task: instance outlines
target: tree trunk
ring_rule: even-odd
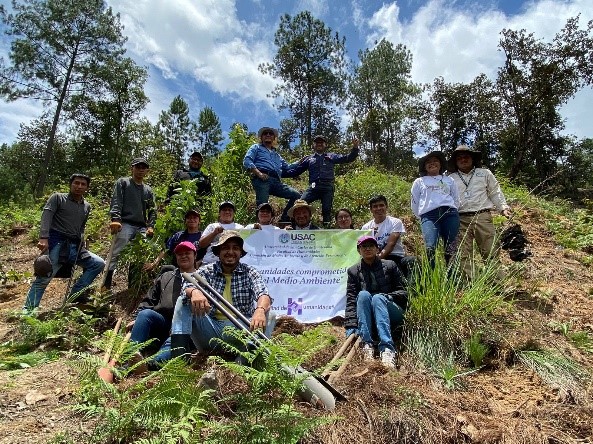
[[[53,147],[54,143],[60,116],[67,93],[75,61],[76,61],[77,53],[79,42],[77,42],[72,54],[65,78],[63,87],[61,91],[54,115],[52,126],[46,147],[43,163],[41,167],[40,175],[35,192],[36,197],[42,197],[47,179],[49,167],[53,152]]]

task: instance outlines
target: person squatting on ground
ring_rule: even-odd
[[[206,252],[202,260],[202,265],[210,264],[218,260],[217,256],[212,250],[212,245],[216,243],[225,230],[234,230],[243,228],[244,226],[234,221],[235,211],[235,207],[233,203],[229,201],[224,201],[219,206],[219,213],[218,222],[215,222],[208,225],[204,231],[199,241],[199,246],[202,250],[206,249]]]
[[[40,256],[36,262],[36,277],[31,286],[25,301],[24,310],[30,311],[38,307],[45,290],[53,277],[66,265],[79,266],[83,269],[83,273],[70,290],[70,296],[76,295],[92,284],[93,280],[100,274],[105,265],[103,259],[85,249],[83,235],[86,223],[91,210],[91,205],[83,198],[90,185],[90,177],[83,174],[76,173],[71,176],[69,181],[70,189],[69,193],[55,193],[50,196],[43,209],[41,218],[39,239],[36,247],[42,252],[46,252],[47,256]],[[78,300],[84,299],[80,294]]]
[[[138,234],[152,236],[156,219],[156,213],[154,197],[151,187],[143,182],[149,168],[149,162],[143,158],[136,158],[131,162],[132,177],[119,178],[116,182],[111,200],[110,215],[111,219],[110,228],[112,235],[116,235],[113,246],[112,255],[104,285],[107,290],[111,288],[113,275],[116,267],[119,255],[126,245]]]
[[[182,241],[175,247],[174,252],[178,268],[165,272],[158,276],[137,309],[133,320],[127,325],[127,330],[131,330],[131,341],[138,343],[143,343],[149,340],[154,339],[142,352],[143,356],[137,356],[136,360],[142,360],[146,355],[154,353],[155,357],[148,364],[148,369],[154,370],[158,368],[158,364],[165,362],[171,358],[171,351],[170,334],[174,308],[177,300],[181,294],[183,281],[181,273],[185,272],[192,273],[196,271],[195,264],[197,250],[193,242],[187,241]]]
[[[489,169],[481,167],[481,153],[470,149],[467,145],[461,145],[456,148],[448,162],[448,168],[449,176],[454,180],[458,190],[460,201],[459,207],[460,229],[458,240],[458,246],[460,251],[461,269],[467,278],[472,279],[475,273],[474,246],[474,240],[477,245],[482,259],[486,261],[491,258],[497,261],[499,249],[495,244],[496,231],[493,222],[491,211],[496,210],[508,219],[511,215],[510,208],[507,204],[498,182],[494,175]]]
[[[202,154],[196,150],[190,155],[187,169],[178,170],[174,173],[173,182],[169,185],[165,202],[167,204],[169,203],[173,195],[177,194],[180,187],[180,182],[184,180],[196,180],[196,196],[199,203],[201,197],[211,194],[212,190],[211,180],[201,169],[204,162]]]
[[[299,199],[295,201],[295,205],[288,210],[288,215],[292,221],[291,225],[284,228],[290,230],[315,230],[319,229],[319,227],[311,223],[312,215],[312,208],[305,200]]]
[[[447,265],[455,254],[456,246],[456,239],[459,228],[459,216],[458,212],[459,198],[457,187],[452,178],[444,175],[446,161],[443,153],[435,150],[419,159],[419,169],[420,177],[415,180],[411,189],[411,206],[413,214],[421,220],[421,228],[430,265],[434,268],[435,262],[435,253],[439,238],[444,241],[445,258]]]
[[[406,256],[404,247],[402,241],[402,237],[406,231],[402,221],[398,218],[388,215],[389,210],[387,200],[384,195],[376,195],[369,199],[368,203],[373,219],[362,226],[360,230],[371,230],[379,248],[378,259],[385,259],[394,261],[406,279],[410,278],[414,268],[415,260],[415,256]]]
[[[250,171],[251,177],[251,182],[256,195],[256,206],[268,202],[270,195],[287,199],[287,203],[283,210],[280,222],[289,222],[288,210],[300,196],[299,192],[293,188],[281,182],[281,179],[289,168],[289,164],[277,153],[276,148],[278,133],[276,129],[268,127],[262,127],[258,132],[258,136],[260,143],[252,145],[248,150],[244,158],[243,165],[246,170]]]
[[[207,280],[209,284],[247,318],[251,320],[249,328],[252,330],[259,329],[265,330],[266,336],[270,336],[275,324],[275,317],[270,312],[272,301],[267,288],[260,274],[254,267],[241,263],[240,259],[247,254],[243,248],[243,240],[237,231],[227,230],[222,235],[217,243],[212,245],[213,252],[220,260],[200,268],[197,273]],[[211,305],[203,293],[192,284],[184,281],[182,295],[177,301],[173,317],[171,343],[174,357],[188,353],[192,342],[200,352],[212,352],[218,345],[211,340],[215,338],[228,340],[222,329],[229,326],[236,328],[224,315]]]
[[[316,135],[313,140],[313,145],[314,153],[301,159],[296,165],[292,164],[287,172],[283,177],[297,177],[308,169],[309,175],[309,187],[303,194],[301,198],[309,204],[320,199],[322,207],[323,224],[325,228],[329,228],[331,224],[331,217],[335,188],[335,165],[354,162],[359,152],[359,143],[357,139],[352,140],[352,148],[349,154],[345,155],[326,152],[327,146],[327,139],[322,135]]]
[[[273,208],[270,203],[266,202],[259,205],[256,210],[256,216],[257,222],[246,226],[243,228],[248,229],[275,230],[280,228],[272,224],[274,216],[274,212]]]
[[[173,259],[172,264],[161,267],[161,272],[174,270],[177,266],[176,257],[174,254],[175,247],[181,242],[186,241],[190,242],[197,246],[201,236],[202,232],[199,230],[201,221],[199,211],[194,208],[187,210],[184,216],[184,220],[185,230],[176,232],[166,240],[165,245],[166,249],[160,252],[153,262],[149,262],[145,263],[142,269],[144,271],[150,271],[157,267],[166,255],[169,254]],[[197,261],[201,260],[201,256],[196,258]]]
[[[363,344],[363,352],[365,359],[372,360],[375,354],[374,339],[378,337],[378,348],[382,364],[391,368],[395,368],[397,352],[392,335],[392,329],[403,325],[404,314],[407,304],[407,293],[404,289],[402,276],[394,261],[379,259],[378,255],[379,249],[376,239],[371,236],[361,236],[357,241],[357,248],[362,260],[348,269],[347,274],[347,290],[344,326],[346,330],[346,336],[355,333],[360,336]]]

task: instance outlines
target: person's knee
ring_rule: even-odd
[[[373,298],[371,294],[367,291],[363,290],[358,293],[357,302],[357,307],[368,305],[370,304]]]

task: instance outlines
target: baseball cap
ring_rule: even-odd
[[[178,244],[174,249],[174,253],[177,253],[184,250],[190,250],[196,252],[196,248],[194,244],[191,242],[187,241],[183,241]]]
[[[194,208],[190,208],[192,209],[189,209],[185,212],[184,219],[188,217],[188,216],[192,214],[194,215],[198,215],[196,216],[201,217],[199,212],[198,209]]]
[[[371,236],[365,235],[360,237],[359,237],[357,241],[357,247],[366,242],[373,242],[378,248],[378,244],[375,238]]]
[[[219,211],[223,209],[225,207],[231,207],[235,212],[236,210],[236,209],[234,205],[231,201],[223,201],[219,206]]]
[[[148,168],[150,167],[148,161],[143,157],[137,157],[139,158],[134,158],[131,163],[131,166],[134,166],[142,164],[146,165]]]

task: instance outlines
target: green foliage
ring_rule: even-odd
[[[216,444],[276,443],[281,444],[296,443],[315,428],[324,423],[329,422],[330,418],[308,417],[294,407],[294,398],[302,388],[303,377],[293,377],[287,368],[295,368],[329,345],[333,338],[328,334],[327,326],[321,325],[298,336],[282,335],[267,343],[265,351],[263,347],[253,350],[249,343],[249,337],[239,330],[229,328],[224,331],[236,345],[221,342],[222,346],[228,351],[242,356],[250,365],[244,366],[216,357],[212,358],[215,362],[241,377],[248,385],[248,393],[238,393],[227,396],[222,402],[234,405],[232,417],[209,422],[209,435],[205,443]]]
[[[59,359],[60,355],[57,351],[53,350],[27,353],[23,354],[14,354],[14,350],[8,345],[0,345],[0,370],[10,370],[30,368],[41,364]]]
[[[207,413],[213,409],[210,391],[199,388],[198,381],[200,374],[192,370],[180,359],[169,360],[160,370],[138,379],[129,379],[128,383],[119,385],[106,383],[98,377],[97,370],[103,365],[98,357],[81,352],[71,363],[79,372],[81,384],[78,393],[78,403],[74,409],[85,416],[97,419],[97,425],[91,436],[91,442],[100,443],[125,442],[192,443],[200,442],[200,431],[204,426]],[[121,366],[113,369],[116,379],[121,380],[131,375],[139,365],[145,364],[151,357],[132,365],[130,360],[145,344],[125,343],[123,338],[108,331],[96,345],[102,350],[107,350],[111,344]]]
[[[197,135],[200,145],[201,152],[204,157],[208,157],[216,155],[219,149],[219,143],[223,140],[220,122],[218,117],[211,107],[206,107],[200,111],[197,128]]]
[[[480,367],[489,351],[488,346],[482,342],[482,335],[479,331],[470,336],[470,338],[466,340],[464,345],[465,351],[472,363],[475,368]]]
[[[576,403],[585,402],[587,398],[586,387],[591,375],[577,363],[566,357],[562,356],[551,350],[520,350],[516,352],[517,359],[538,374],[544,383],[558,389],[563,397],[573,398]]]

